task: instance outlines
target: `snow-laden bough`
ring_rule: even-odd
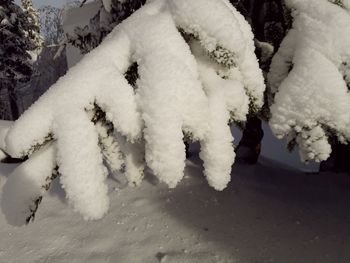
[[[2,205],[7,218],[23,218],[22,223],[33,217],[38,203],[52,176],[50,172],[58,167],[61,183],[72,206],[87,219],[99,219],[108,211],[107,187],[105,183],[107,172],[104,163],[113,171],[125,170],[125,175],[131,184],[139,184],[142,180],[144,165],[148,165],[160,180],[173,187],[183,178],[185,163],[184,134],[201,144],[200,157],[204,160],[205,174],[210,185],[219,190],[224,189],[230,180],[231,167],[234,162],[233,139],[228,125],[229,121],[244,121],[249,110],[257,110],[262,106],[264,86],[263,78],[254,53],[253,36],[249,25],[227,0],[152,0],[116,27],[102,43],[55,84],[13,124],[6,137],[6,152],[15,157],[29,156],[29,160],[21,164],[5,185],[4,195],[11,194],[3,199],[3,203],[16,197],[13,193],[23,188],[23,181],[33,181],[34,188],[29,187],[18,198],[24,199],[14,202],[20,204],[19,208],[7,209],[7,204]],[[139,77],[134,86],[130,85],[124,75],[136,62]]]
[[[350,0],[310,0],[306,1],[300,0],[287,0],[286,2],[292,11],[293,24],[272,61],[271,68],[268,75],[269,87],[274,95],[274,100],[271,109],[271,116],[270,125],[274,133],[279,137],[288,136],[290,140],[298,144],[301,160],[306,161],[313,159],[317,161],[327,160],[331,152],[331,147],[328,138],[330,134],[336,134],[338,141],[345,143],[350,140],[350,97],[349,93],[350,79]]]

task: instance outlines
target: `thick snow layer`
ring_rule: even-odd
[[[14,225],[20,226],[24,224],[33,216],[33,212],[35,213],[38,204],[50,185],[53,171],[56,166],[55,157],[55,152],[56,148],[55,145],[47,145],[32,155],[30,159],[16,168],[8,179],[2,191],[1,207],[2,211],[6,217],[7,221]]]
[[[107,179],[111,201],[110,211],[101,221],[85,222],[66,205],[64,192],[56,181],[44,199],[34,221],[26,227],[14,227],[6,222],[4,217],[0,212],[0,263],[39,263],[43,262],[66,263],[108,263],[168,263],[211,263],[215,262],[226,263],[279,262],[287,263],[308,262],[327,263],[331,262],[346,263],[350,257],[349,229],[350,209],[349,177],[334,174],[316,175],[307,174],[283,168],[276,163],[264,162],[255,166],[236,165],[232,175],[232,184],[222,192],[218,192],[209,187],[203,177],[199,159],[196,158],[189,162],[185,171],[185,179],[174,190],[160,184],[155,185],[155,177],[148,176],[139,188],[128,187],[121,190],[115,180]],[[9,174],[13,171],[13,166],[0,164],[0,192]]]
[[[230,173],[232,164],[233,164],[235,155],[233,147],[233,139],[230,128],[227,124],[229,123],[232,115],[236,121],[244,121],[248,112],[248,105],[249,101],[244,90],[243,84],[237,80],[235,69],[229,70],[222,67],[215,67],[214,63],[207,57],[204,50],[201,50],[200,43],[194,42],[191,46],[192,51],[195,56],[202,81],[204,90],[208,98],[210,115],[208,117],[209,131],[201,142],[201,158],[204,162],[205,172],[209,184],[217,190],[221,190],[225,188],[230,180]],[[219,74],[226,74],[226,79],[221,78]]]
[[[52,139],[56,140],[57,153],[54,159],[59,166],[60,180],[66,192],[69,203],[87,219],[97,219],[104,215],[109,205],[105,183],[106,169],[103,165],[103,156],[110,169],[115,170],[125,167],[125,174],[131,184],[138,185],[143,177],[144,161],[140,153],[144,153],[146,163],[157,177],[171,187],[175,187],[183,177],[185,165],[185,147],[183,141],[184,133],[202,144],[202,154],[206,175],[210,185],[219,190],[225,188],[230,180],[231,167],[234,161],[233,139],[228,126],[229,121],[244,121],[250,103],[256,110],[262,103],[264,85],[263,78],[254,53],[253,36],[247,21],[225,0],[198,0],[194,1],[176,0],[155,0],[148,3],[114,29],[101,45],[91,52],[45,93],[10,129],[6,138],[6,151],[14,157],[30,156],[43,144]],[[99,127],[95,128],[88,115],[96,103],[106,114],[106,121],[112,123],[118,138],[112,142]],[[123,76],[133,62],[137,62],[139,77],[135,91]],[[201,56],[193,55],[185,35],[200,43]],[[110,161],[110,155],[115,155],[116,163]],[[119,157],[124,155],[125,163]]]
[[[106,41],[102,44],[107,49],[99,49],[90,54],[76,67],[71,70],[52,87],[14,124],[7,137],[6,150],[12,157],[20,157],[34,150],[36,145],[42,144],[49,134],[53,134],[58,146],[57,162],[60,166],[61,179],[68,194],[69,199],[75,208],[83,213],[86,218],[97,218],[102,216],[108,208],[108,203],[103,179],[105,175],[105,169],[102,164],[102,157],[98,146],[97,133],[84,110],[96,101],[102,109],[109,113],[108,115],[114,125],[123,135],[135,138],[140,134],[141,120],[137,108],[135,97],[132,89],[119,71],[118,67],[112,63],[108,63],[108,49],[115,48],[119,50],[113,41]],[[116,61],[121,62],[123,54],[120,50],[116,56]],[[91,195],[89,199],[85,199],[86,195],[80,195],[83,193]],[[81,78],[76,78],[77,74],[83,74]],[[96,206],[100,208],[95,210]]]
[[[336,4],[326,0],[312,0],[308,1],[296,0],[291,0],[286,2],[293,10],[293,27],[283,41],[279,50],[273,59],[269,76],[271,91],[275,96],[271,111],[272,116],[270,124],[273,131],[279,138],[288,135],[295,138],[300,147],[300,153],[302,160],[314,159],[318,161],[327,159],[331,151],[328,139],[328,132],[334,133],[342,143],[350,138],[350,97],[348,90],[350,83],[349,78],[350,48],[350,15],[349,11]],[[344,4],[349,3],[344,0]]]

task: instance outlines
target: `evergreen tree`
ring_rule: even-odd
[[[123,172],[131,185],[137,185],[141,182],[146,164],[160,180],[173,187],[182,179],[185,163],[184,138],[201,142],[200,156],[209,185],[218,190],[224,189],[230,180],[231,167],[234,162],[233,140],[228,123],[248,121],[244,137],[254,139],[241,141],[253,148],[261,139],[259,118],[248,118],[260,111],[263,104],[264,80],[255,55],[254,38],[249,25],[228,0],[153,0],[142,6],[142,1],[106,1],[98,13],[92,19],[89,26],[75,32],[70,41],[88,54],[29,109],[9,130],[6,139],[6,149],[11,156],[26,159],[7,180],[2,201],[7,218],[21,224],[30,221],[34,216],[43,195],[58,174],[69,201],[87,219],[101,218],[107,210],[109,202],[105,182],[107,171],[104,165],[113,171]],[[271,110],[270,126],[277,137],[289,136],[290,145],[299,144],[301,158],[306,161],[310,159],[323,160],[329,156],[332,137],[343,144],[350,140],[350,98],[348,94],[350,70],[350,41],[349,22],[350,0],[335,1],[321,0],[286,0],[293,22],[290,29],[289,15],[281,1],[276,0],[250,1],[236,3],[247,16],[255,32],[256,53],[260,58],[260,67],[268,74],[269,88],[266,97]],[[23,184],[30,182],[31,186],[17,199],[16,194]],[[270,56],[274,50],[278,50],[270,62]],[[118,10],[115,17],[113,8]]]
[[[11,0],[0,0],[0,81],[0,88],[2,93],[7,93],[10,106],[10,113],[2,117],[9,119],[16,119],[19,117],[19,113],[17,105],[17,100],[16,87],[18,83],[28,82],[32,74],[31,55],[27,52],[33,50],[37,47],[29,37],[32,27],[27,15],[22,9]]]
[[[45,44],[46,46],[51,45],[56,45],[60,43],[64,38],[63,25],[63,12],[64,10],[59,8],[46,5],[47,6],[43,6],[38,10],[40,14],[40,26],[41,32],[45,40]]]
[[[78,27],[75,29],[73,34],[67,34],[67,42],[80,49],[82,55],[87,53],[99,45],[106,36],[108,34],[112,31],[114,27],[124,20],[143,5],[145,4],[146,0],[128,0],[124,1],[116,0],[110,1],[101,1],[101,7],[99,11],[90,19],[89,24],[82,27]],[[84,1],[82,5],[86,2]]]
[[[35,59],[35,55],[39,54],[44,42],[42,35],[40,33],[40,25],[39,12],[35,9],[33,5],[32,0],[21,0],[23,10],[27,20],[26,36],[30,41],[30,45],[31,45],[28,50],[30,51],[32,55],[32,59]]]

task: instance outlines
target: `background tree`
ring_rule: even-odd
[[[36,33],[38,28],[34,18],[33,14],[25,11],[11,0],[1,0],[0,3],[0,72],[0,87],[1,93],[7,93],[10,109],[10,113],[5,113],[2,117],[5,119],[17,119],[19,116],[19,112],[17,104],[17,97],[16,86],[20,83],[28,82],[33,73],[32,64],[32,55],[28,52],[35,51],[41,44],[41,40]]]
[[[40,16],[40,24],[41,32],[45,40],[45,44],[46,46],[59,44],[63,39],[64,38],[63,25],[63,17],[64,9],[59,8],[46,5],[47,6],[43,6],[38,9]]]
[[[32,78],[28,92],[31,98],[30,103],[26,105],[28,107],[35,101],[53,84],[58,80],[58,78],[65,74],[68,68],[67,63],[66,52],[64,44],[63,19],[65,8],[60,8],[49,6],[43,6],[39,9],[40,17],[40,23],[41,31],[45,41],[44,46],[36,63],[35,62],[35,67],[38,74],[35,78]]]
[[[26,16],[28,25],[26,31],[27,36],[26,37],[31,40],[30,41],[31,47],[29,48],[29,52],[30,52],[33,60],[36,60],[36,56],[34,55],[38,55],[40,52],[44,42],[44,40],[41,34],[40,25],[39,12],[35,9],[33,5],[32,0],[21,0],[22,8],[24,11],[25,16]]]
[[[76,27],[74,33],[70,33],[66,35],[68,43],[69,43],[81,50],[82,55],[87,53],[99,45],[106,36],[107,34],[111,32],[114,27],[129,16],[143,5],[145,4],[146,0],[128,0],[124,1],[116,0],[110,1],[100,1],[101,7],[95,15],[90,19],[89,24],[82,27]],[[83,1],[81,7],[87,1]]]

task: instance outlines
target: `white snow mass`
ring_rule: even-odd
[[[301,159],[305,161],[313,159],[317,161],[326,160],[331,152],[331,147],[328,141],[329,133],[335,133],[339,141],[344,143],[350,139],[350,96],[348,90],[350,86],[349,76],[350,72],[350,20],[349,5],[349,1],[345,1],[311,0],[307,1],[299,0],[288,0],[287,3],[292,10],[293,20],[293,28],[288,32],[272,62],[271,68],[268,78],[271,91],[275,96],[271,111],[272,117],[270,121],[270,125],[274,133],[279,137],[288,136],[296,140],[299,146]]]
[[[29,160],[22,164],[32,163],[31,172],[43,171],[39,178],[33,178],[32,174],[22,173],[20,168],[9,180],[10,191],[5,191],[3,200],[16,199],[24,213],[28,198],[41,194],[43,179],[51,175],[50,166],[34,162],[40,146],[46,144],[47,150],[53,152],[51,163],[57,164],[61,183],[66,192],[69,203],[87,219],[99,219],[108,211],[109,202],[105,182],[107,171],[103,164],[103,158],[111,170],[124,170],[130,184],[139,185],[143,177],[143,170],[146,164],[160,180],[172,187],[176,186],[183,177],[185,164],[184,134],[201,143],[201,155],[209,184],[218,190],[224,189],[230,180],[231,167],[234,162],[233,139],[228,124],[233,121],[244,121],[250,104],[256,111],[263,103],[264,80],[254,53],[253,35],[247,21],[225,0],[155,0],[149,2],[114,29],[101,45],[87,55],[16,121],[7,134],[5,150],[13,157],[29,156]],[[135,61],[138,66],[139,77],[134,88],[129,84],[123,75]],[[34,181],[33,189],[20,196],[13,196],[21,184],[20,178]],[[91,121],[91,112],[96,105],[106,114],[102,122]],[[7,204],[4,210],[10,219],[17,218]],[[113,125],[114,131],[110,132],[104,126],[107,122]],[[54,144],[47,144],[51,140],[55,140]]]

